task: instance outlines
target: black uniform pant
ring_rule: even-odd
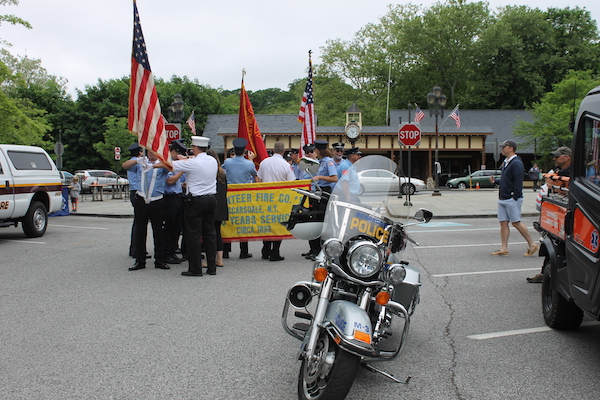
[[[137,244],[135,236],[135,217],[132,224],[131,235],[131,237],[129,251],[129,255],[132,257],[136,257],[137,248]],[[131,204],[134,208],[134,216],[135,214],[135,201],[137,190],[131,190],[130,193],[130,202]]]
[[[165,220],[163,228],[164,242],[165,243],[164,252],[165,258],[175,255],[177,248],[183,220],[183,211],[181,194],[165,194],[164,198],[165,202]]]
[[[165,213],[165,204],[164,199],[156,200],[146,204],[145,200],[141,197],[136,195],[134,202],[134,219],[136,246],[136,261],[138,265],[145,265],[146,255],[147,221],[150,220],[153,233],[154,252],[155,264],[164,263],[165,258],[163,251],[163,225]]]
[[[209,274],[216,271],[216,261],[215,263],[216,250],[215,213],[217,202],[215,195],[208,195],[204,196],[195,196],[185,200],[185,237],[189,263],[189,272],[198,274],[202,272],[201,255],[201,239],[205,249]]]

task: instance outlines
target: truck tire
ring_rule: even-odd
[[[558,291],[554,289],[552,279],[553,281],[550,262],[546,261],[545,263],[542,286],[542,304],[543,314],[546,324],[553,329],[564,330],[573,330],[579,327],[583,318],[583,311],[572,302],[565,299]]]
[[[26,214],[22,220],[22,228],[24,232],[27,237],[39,237],[43,236],[47,228],[48,216],[47,210],[43,203],[37,201],[33,201],[30,206]]]

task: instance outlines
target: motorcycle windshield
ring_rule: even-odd
[[[350,238],[361,235],[373,237],[379,240],[387,235],[386,227],[394,222],[384,215],[386,198],[393,189],[398,190],[399,178],[394,173],[396,166],[390,159],[382,156],[373,155],[361,158],[342,174],[332,192],[327,206],[321,239],[326,240],[332,238],[336,238],[344,243]]]

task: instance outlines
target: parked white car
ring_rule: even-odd
[[[400,178],[396,175],[386,170],[380,169],[372,169],[359,172],[358,173],[360,184],[359,194],[368,193],[377,193],[388,192],[388,189],[394,192],[398,192],[401,184],[403,194],[413,194],[418,191],[426,189],[426,185],[424,181],[417,178],[410,178],[410,184],[408,178],[404,177]]]
[[[128,184],[129,182],[127,178],[121,177],[114,172],[109,170],[75,170],[75,175],[79,177],[79,182],[81,185],[83,192],[91,192],[90,185],[93,184],[103,185],[124,184]]]

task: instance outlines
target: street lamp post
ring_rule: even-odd
[[[169,107],[169,114],[170,122],[179,123],[183,122],[184,116],[184,111],[183,111],[185,103],[183,101],[181,94],[178,93],[174,95],[174,100]]]
[[[438,166],[440,165],[438,159],[438,118],[440,115],[443,119],[444,111],[443,111],[447,101],[447,97],[442,94],[442,90],[439,86],[435,86],[432,91],[427,96],[427,101],[429,105],[430,112],[430,116],[435,115],[435,158],[434,171],[435,187],[432,196],[440,196],[441,194],[439,190],[439,179]]]

